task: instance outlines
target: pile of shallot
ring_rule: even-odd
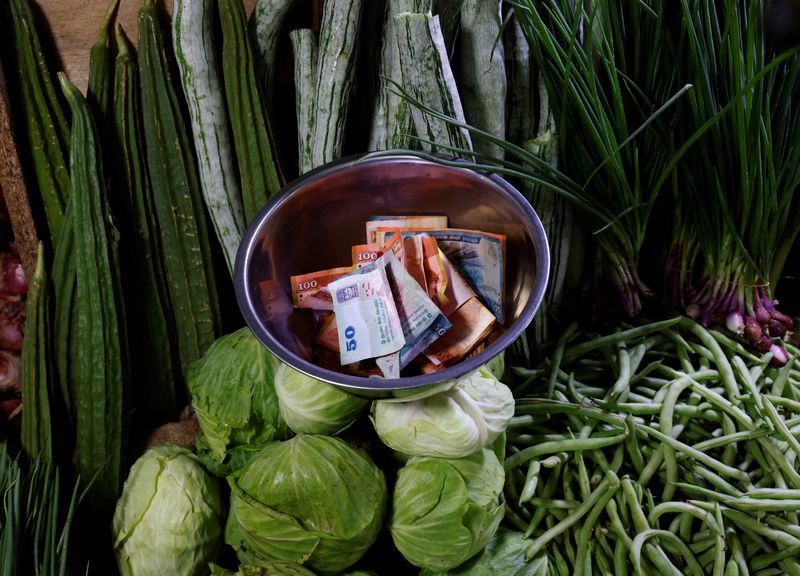
[[[0,188],[0,438],[4,437],[9,429],[18,429],[20,424],[21,386],[20,380],[21,364],[21,356],[26,310],[26,297],[28,281],[19,256],[14,247],[13,234],[5,201]]]

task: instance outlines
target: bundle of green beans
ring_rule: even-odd
[[[507,432],[505,501],[508,521],[529,537],[528,557],[547,555],[548,574],[561,574],[800,574],[800,476],[798,462],[800,454],[800,367],[796,366],[797,350],[792,350],[791,362],[776,368],[769,353],[758,357],[730,338],[686,318],[676,318],[618,331],[600,338],[568,327],[545,362],[534,368],[514,368],[517,413]]]

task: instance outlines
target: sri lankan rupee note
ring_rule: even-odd
[[[473,288],[482,302],[494,315],[499,323],[504,323],[505,279],[505,236],[481,231],[460,229],[429,229],[411,228],[402,230],[400,234],[404,236],[425,233],[436,239],[438,246],[467,283]],[[384,246],[397,231],[392,229],[379,227],[377,237],[378,243]]]
[[[335,280],[327,286],[332,297],[338,335],[341,364],[345,365],[365,359],[386,355],[401,349],[405,343],[405,339],[385,268],[377,263],[357,270]]]
[[[392,251],[415,281],[424,289],[426,285],[425,272],[423,260],[424,256],[421,235],[403,236],[399,234],[395,234],[383,247],[383,251]]]
[[[435,366],[449,366],[463,359],[469,352],[489,335],[495,323],[495,318],[487,308],[476,298],[472,298],[458,308],[448,319],[453,323],[450,331],[427,348],[424,352],[424,357]]]
[[[315,351],[314,359],[316,364],[321,367],[333,371],[358,376],[373,378],[383,378],[382,372],[372,359],[360,361],[344,366],[340,365],[340,357],[339,353],[326,348],[319,347]]]
[[[339,341],[338,332],[336,324],[335,314],[330,314],[326,317],[320,319],[318,331],[314,338],[314,342],[330,350],[339,353]]]
[[[448,225],[448,217],[445,215],[372,215],[366,223],[366,233],[367,243],[374,244],[376,243],[378,228],[446,228]]]
[[[405,339],[405,345],[396,353],[376,358],[376,362],[387,378],[400,378],[400,371],[418,355],[444,334],[451,327],[451,323],[441,312],[427,295],[425,291],[409,273],[392,252],[390,250],[376,262],[376,266],[384,266],[386,270]]]
[[[381,246],[373,244],[360,244],[351,247],[351,254],[353,266],[356,268],[361,268],[372,263],[384,253],[384,250]]]
[[[291,320],[295,312],[291,302],[283,287],[274,279],[259,281],[260,298],[264,313],[264,321],[269,324],[276,337],[285,345],[297,351],[300,356],[308,360],[312,358],[312,350],[309,340],[295,330]]]
[[[471,298],[476,297],[476,293],[466,282],[438,246],[437,240],[424,232],[415,236],[422,239],[427,293],[447,317]]]
[[[302,274],[290,277],[293,305],[298,308],[308,308],[318,310],[333,310],[333,302],[327,287],[330,282],[353,271],[353,266],[348,266]]]

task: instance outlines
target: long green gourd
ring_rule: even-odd
[[[397,93],[395,85],[402,85],[403,81],[398,44],[396,38],[396,29],[395,16],[405,12],[428,12],[431,8],[431,0],[390,0],[387,4],[384,16],[382,45],[378,63],[380,78],[370,132],[368,150],[407,149],[412,148],[413,125],[409,103]]]
[[[460,61],[469,63],[459,69],[459,87],[466,120],[469,125],[480,129],[502,139],[506,138],[506,97],[507,87],[502,29],[501,0],[466,0],[461,4],[459,42]],[[473,143],[475,151],[501,160],[504,156],[504,148],[483,138],[476,138]]]
[[[200,174],[200,181],[207,206],[230,273],[232,274],[237,252],[245,226],[244,212],[233,153],[233,145],[227,118],[221,65],[217,55],[214,29],[216,0],[174,0],[172,21],[173,43],[179,70],[181,83],[188,107]]]
[[[299,175],[313,169],[312,153],[313,131],[316,103],[316,65],[318,57],[318,42],[316,34],[313,30],[306,28],[292,30],[289,35],[293,50],[295,94],[295,105],[297,121],[298,157],[298,167]]]
[[[56,458],[57,444],[60,437],[57,428],[53,424],[57,413],[56,406],[56,378],[54,358],[52,324],[50,316],[52,312],[48,274],[45,267],[44,244],[39,241],[36,268],[30,281],[27,296],[27,311],[21,361],[21,384],[25,415],[22,421],[21,440],[23,448],[29,457],[52,461]]]
[[[268,111],[273,112],[272,106],[274,85],[275,63],[280,36],[287,17],[298,0],[257,0],[248,22],[248,31],[253,49],[256,72],[262,88]]]
[[[153,0],[146,0],[139,12],[139,54],[141,102],[148,171],[152,188],[163,259],[177,339],[181,368],[184,376],[189,365],[201,356],[219,334],[221,322],[216,282],[203,202],[194,154],[185,119],[181,112],[181,104],[170,72],[171,56],[166,51],[160,12]]]
[[[77,339],[73,337],[76,324],[74,315],[76,295],[76,271],[73,259],[75,238],[73,227],[65,216],[64,224],[60,228],[54,252],[52,274],[55,297],[55,340],[54,344],[59,387],[66,410],[66,415],[72,429],[75,425],[75,400],[76,392],[73,379],[70,377],[71,359],[77,356],[79,350]]]
[[[219,0],[219,13],[222,32],[222,45],[223,75],[226,98],[240,174],[245,220],[249,224],[271,195],[280,190],[285,182],[272,138],[270,124],[257,82],[253,52],[248,35],[245,11],[241,0]]]
[[[69,358],[68,373],[74,390],[75,418],[75,463],[78,474],[86,480],[98,475],[88,489],[88,501],[91,508],[103,517],[111,513],[122,486],[130,416],[129,398],[130,384],[122,286],[117,249],[118,233],[112,222],[105,191],[105,184],[97,133],[91,113],[85,99],[64,73],[59,73],[59,81],[72,113],[72,153],[70,163],[70,177],[74,187],[67,208],[63,233],[71,236],[72,248],[69,260],[74,271],[74,299],[72,303],[72,337],[74,355]],[[66,243],[58,242],[57,251],[63,251]]]
[[[113,97],[113,142],[112,146],[115,169],[112,184],[115,191],[115,214],[121,234],[120,249],[127,264],[123,272],[131,356],[132,381],[136,382],[133,398],[139,419],[156,420],[169,416],[176,407],[177,386],[180,382],[179,362],[175,340],[170,336],[174,331],[169,303],[169,297],[157,227],[153,195],[147,171],[142,130],[138,68],[131,47],[119,26],[116,35],[119,49],[115,64],[115,79]]]
[[[464,123],[464,114],[459,93],[447,55],[438,16],[416,13],[402,13],[394,17],[403,81],[403,88],[411,97],[432,109]],[[427,114],[416,106],[411,106],[413,123],[422,148],[428,151],[448,153],[447,145],[471,151],[472,145],[468,131]],[[444,145],[440,151],[434,143]]]
[[[18,84],[23,111],[17,118],[22,126],[21,133],[31,161],[38,194],[35,198],[40,204],[46,219],[50,240],[55,244],[64,215],[66,202],[70,192],[70,181],[67,167],[69,148],[69,129],[62,106],[55,89],[52,76],[44,53],[39,35],[38,25],[28,0],[9,0],[8,5],[13,34],[13,52],[16,56],[16,67],[20,72]]]
[[[316,167],[341,157],[343,149],[345,126],[347,118],[348,106],[356,61],[356,50],[361,18],[362,0],[327,0],[324,4],[318,46],[318,60],[316,68],[317,80],[317,108],[313,124],[312,149],[312,166]]]
[[[102,141],[104,158],[106,156],[105,147],[107,143],[111,119],[111,113],[113,90],[113,78],[115,53],[111,28],[111,24],[119,5],[119,0],[111,0],[100,26],[96,40],[90,50],[88,80],[86,94],[86,100],[94,116],[99,135]],[[108,168],[107,161],[103,166]]]

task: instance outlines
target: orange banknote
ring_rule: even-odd
[[[298,308],[307,308],[319,310],[333,310],[332,298],[327,287],[331,282],[353,271],[353,266],[349,266],[319,271],[290,277],[293,305]]]
[[[356,268],[361,268],[374,262],[381,256],[384,254],[384,250],[381,246],[374,244],[363,244],[357,245],[351,247],[352,264]]]
[[[473,349],[489,335],[496,321],[495,317],[480,301],[477,297],[472,297],[447,318],[453,325],[444,335],[430,345],[424,352],[425,357],[436,366],[442,365],[447,366],[461,360]]]
[[[372,244],[381,243],[377,241],[377,232],[378,228],[446,228],[448,225],[448,217],[445,215],[376,215],[371,217],[366,223],[366,234],[367,242]]]

